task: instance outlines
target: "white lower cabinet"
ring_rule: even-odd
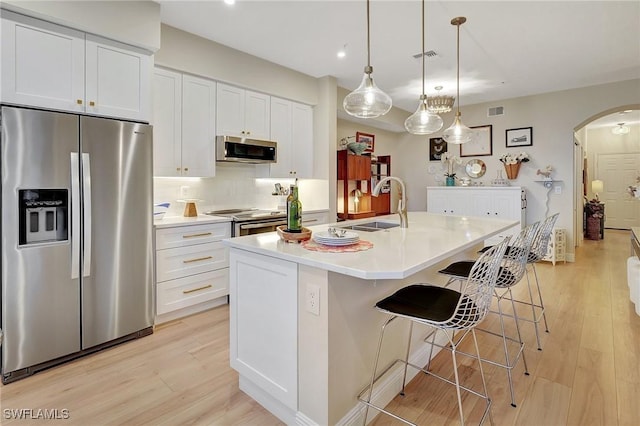
[[[487,241],[488,244],[493,244],[499,241],[504,236],[517,234],[526,225],[526,193],[524,188],[518,187],[427,187],[427,211],[431,213],[504,219],[516,220],[520,224]]]
[[[156,229],[156,324],[192,314],[227,302],[224,296],[228,296],[229,260],[228,249],[222,245],[221,239],[230,237],[231,231],[230,222],[210,224],[187,225]]]

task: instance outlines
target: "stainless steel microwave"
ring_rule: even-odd
[[[262,140],[231,136],[216,136],[216,161],[223,162],[263,163],[273,163],[277,162],[277,143],[273,141]]]

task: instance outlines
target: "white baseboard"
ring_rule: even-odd
[[[181,309],[156,316],[155,319],[154,324],[157,325],[178,319],[220,306],[228,303],[228,296],[223,296],[218,298]]]
[[[239,377],[239,389],[244,392],[287,425],[302,424],[310,425],[315,425],[313,422],[309,423],[297,423],[298,413],[286,406],[281,402],[266,392],[248,379],[241,375]],[[303,414],[299,414],[302,418]]]

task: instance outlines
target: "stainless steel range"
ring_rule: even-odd
[[[282,211],[277,211],[254,209],[229,209],[225,210],[209,211],[204,213],[208,215],[230,217],[233,223],[232,230],[232,237],[263,233],[275,231],[277,226],[286,225],[286,212]]]

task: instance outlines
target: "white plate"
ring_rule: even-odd
[[[359,236],[357,233],[348,231],[345,233],[343,237],[337,237],[325,231],[326,232],[322,232],[314,233],[313,236],[314,241],[324,245],[339,246],[355,244],[359,241]]]

